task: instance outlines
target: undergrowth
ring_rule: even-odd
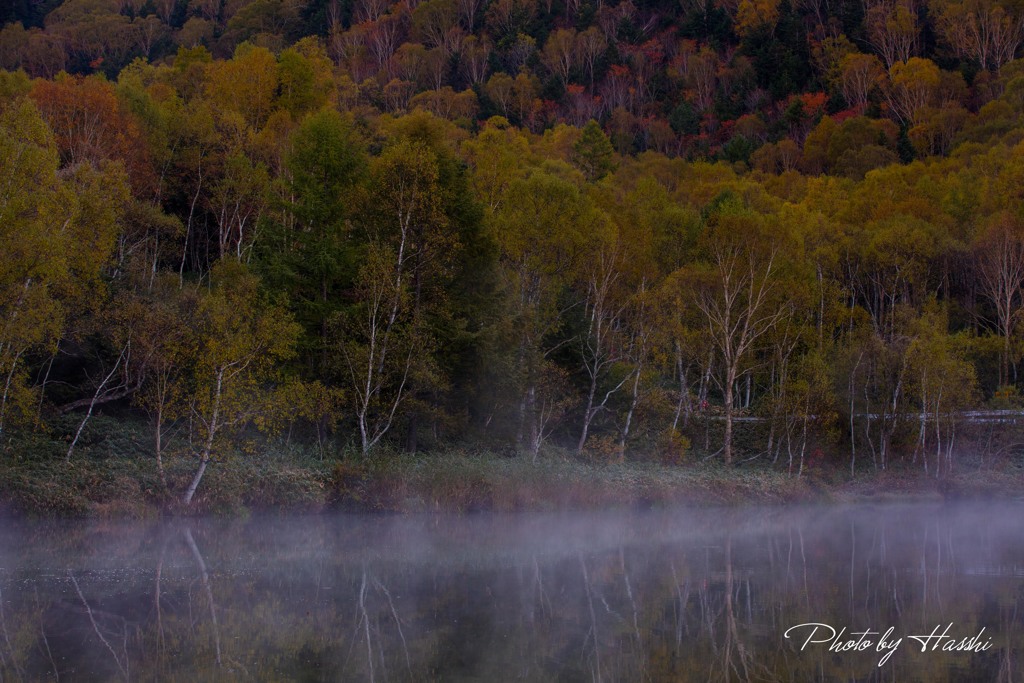
[[[559,448],[547,448],[538,458],[478,449],[451,449],[416,455],[380,449],[366,457],[348,447],[250,437],[218,452],[208,467],[192,504],[186,509],[179,502],[199,464],[185,443],[175,442],[164,453],[165,477],[160,478],[148,423],[97,416],[87,424],[69,460],[66,453],[79,420],[74,416],[53,420],[44,429],[7,436],[0,446],[0,513],[45,516],[149,517],[164,514],[242,515],[261,510],[321,510],[330,508],[363,512],[453,512],[588,509],[615,507],[644,507],[876,499],[887,497],[966,497],[1018,495],[1024,480],[1024,469],[1009,465],[978,467],[978,462],[937,481],[910,467],[858,472],[855,478],[837,467],[815,467],[797,478],[763,460],[728,468],[715,460],[690,459],[682,464],[668,464],[655,460],[591,461]]]

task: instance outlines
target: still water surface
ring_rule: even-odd
[[[378,517],[339,515],[133,523],[4,523],[0,527],[0,677],[4,681],[734,681],[1024,681],[1024,504],[946,506],[938,504],[654,511],[553,515]],[[831,652],[829,645],[860,640],[861,651]],[[983,647],[984,651],[942,651],[944,644]],[[846,627],[839,641],[821,642]]]

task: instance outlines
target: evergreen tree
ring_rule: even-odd
[[[583,128],[580,138],[573,148],[575,165],[582,171],[587,180],[592,182],[598,180],[614,170],[614,149],[608,137],[601,129],[597,122],[591,119]]]

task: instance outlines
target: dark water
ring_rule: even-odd
[[[708,680],[1021,681],[1024,668],[1024,504],[962,506],[922,505],[467,517],[385,517],[327,516],[159,523],[10,523],[0,526],[0,672],[3,681],[230,681],[704,681]],[[882,666],[877,634],[865,651],[829,652],[829,642],[805,644],[813,627],[797,627],[809,622],[847,630],[841,641],[861,638],[850,633],[893,629],[887,640],[903,639]],[[984,629],[975,651],[943,652],[941,646],[975,636]],[[929,641],[929,652],[908,636],[940,635],[946,628],[951,639]],[[824,639],[830,632],[822,625],[812,639]]]

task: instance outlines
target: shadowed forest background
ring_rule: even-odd
[[[1024,36],[1024,4],[1014,1],[767,0],[656,2],[553,0],[310,1],[294,0],[20,0],[0,14],[0,206],[0,433],[9,456],[44,441],[47,462],[67,464],[100,442],[96,419],[145,426],[145,449],[166,488],[165,457],[192,463],[174,485],[189,503],[210,461],[260,450],[268,440],[314,448],[321,459],[343,453],[385,457],[456,447],[521,455],[532,463],[549,447],[595,462],[758,459],[795,475],[807,467],[884,468],[899,462],[942,477],[972,448],[1013,466],[1020,453],[1011,430],[971,424],[969,410],[1000,420],[1022,405],[1018,390],[1024,274],[1024,68],[1015,59]]]

